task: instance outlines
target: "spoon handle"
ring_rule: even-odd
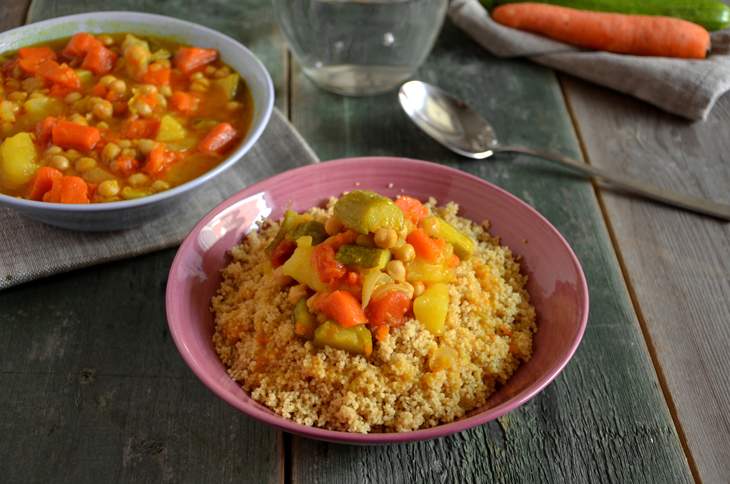
[[[723,204],[704,199],[689,196],[654,186],[609,172],[603,169],[574,160],[559,154],[550,153],[519,146],[499,146],[491,149],[495,152],[516,152],[552,161],[582,173],[600,178],[609,183],[628,192],[634,193],[662,203],[718,218],[730,222],[730,205]]]

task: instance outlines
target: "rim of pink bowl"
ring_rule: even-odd
[[[483,179],[460,170],[432,162],[398,157],[373,156],[342,158],[308,165],[283,172],[246,187],[219,204],[198,222],[182,243],[173,261],[168,277],[168,285],[166,291],[166,314],[171,335],[183,359],[196,375],[212,392],[232,406],[253,418],[282,430],[305,437],[332,442],[359,444],[376,444],[399,443],[434,439],[457,433],[488,422],[502,416],[526,403],[549,385],[560,373],[571,359],[581,342],[587,323],[589,308],[589,294],[586,279],[579,261],[571,247],[559,231],[533,207],[507,191]],[[568,252],[579,277],[579,293],[583,301],[580,325],[568,352],[549,373],[532,383],[524,390],[503,403],[468,417],[430,428],[397,433],[372,433],[364,434],[329,430],[303,425],[243,402],[232,395],[217,381],[200,367],[194,355],[189,352],[177,329],[171,322],[171,309],[174,299],[172,287],[169,283],[180,271],[182,256],[196,240],[200,230],[221,212],[241,200],[263,191],[260,187],[273,184],[281,179],[303,172],[337,168],[341,165],[372,162],[377,160],[412,165],[413,169],[420,168],[450,174],[469,179],[489,187],[529,211],[547,226]]]

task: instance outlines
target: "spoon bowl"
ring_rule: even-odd
[[[561,165],[582,174],[599,178],[624,191],[672,206],[715,217],[726,221],[730,220],[730,205],[723,204],[674,192],[647,184],[641,181],[615,174],[603,169],[557,154],[526,147],[502,145],[498,143],[496,132],[488,121],[464,102],[437,87],[421,81],[413,80],[403,84],[399,91],[399,100],[402,108],[413,122],[433,139],[448,149],[462,156],[478,160],[489,158],[497,152],[513,152],[541,158]]]

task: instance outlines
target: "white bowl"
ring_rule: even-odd
[[[253,145],[262,133],[268,122],[273,108],[274,94],[273,85],[268,71],[252,52],[235,40],[217,31],[189,22],[165,16],[124,11],[90,13],[61,17],[27,25],[0,34],[0,53],[16,50],[21,47],[70,36],[77,32],[104,33],[124,32],[168,38],[182,43],[217,49],[223,61],[241,74],[250,89],[254,104],[254,113],[250,129],[241,144],[224,160],[211,170],[192,180],[164,192],[133,200],[85,205],[60,204],[32,201],[0,194],[0,206],[12,208],[26,216],[48,224],[68,229],[88,231],[116,230],[140,225],[162,214],[179,201],[181,197],[214,178],[237,162]]]

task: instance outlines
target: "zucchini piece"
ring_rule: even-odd
[[[332,321],[327,321],[315,329],[313,344],[319,347],[328,346],[368,357],[372,352],[372,336],[370,331],[363,325],[359,325],[349,328],[344,328]]]
[[[280,228],[275,237],[265,250],[268,255],[271,255],[271,253],[287,235],[290,232],[296,228],[300,224],[305,222],[305,217],[292,210],[286,210],[280,225]]]
[[[309,310],[307,306],[307,300],[304,296],[295,305],[292,315],[292,322],[294,325],[294,331],[297,335],[310,340],[313,338],[315,330],[317,326],[317,319]]]
[[[474,251],[475,245],[474,241],[469,237],[438,216],[430,216],[422,221],[423,228],[427,235],[444,240],[452,245],[456,254],[462,261],[470,258]]]
[[[312,237],[312,245],[316,245],[324,241],[328,237],[324,226],[322,223],[315,221],[307,221],[297,225],[287,236],[290,240],[296,241],[299,237],[306,236]]]
[[[718,0],[534,0],[539,3],[543,3],[585,10],[628,14],[651,15],[674,17],[686,20],[700,25],[711,31],[720,30],[730,26],[730,7]],[[486,8],[511,3],[517,3],[525,0],[481,0]]]
[[[390,260],[391,256],[390,251],[383,249],[366,247],[355,245],[343,245],[338,250],[336,256],[337,261],[347,266],[355,266],[366,269],[376,268],[377,270],[383,269]]]
[[[334,214],[346,227],[362,234],[374,232],[381,228],[390,228],[397,231],[401,229],[404,223],[403,212],[388,198],[370,191],[356,190],[343,195],[334,206]]]

